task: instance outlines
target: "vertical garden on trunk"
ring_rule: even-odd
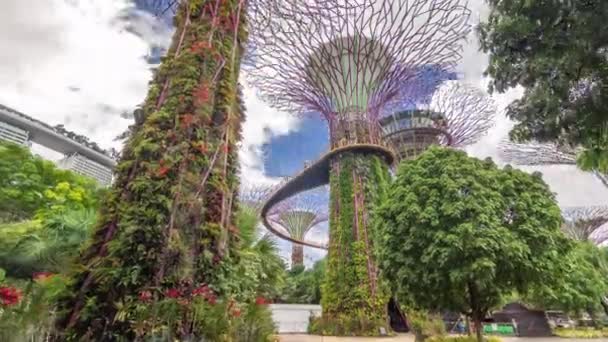
[[[388,293],[379,275],[374,253],[374,235],[370,223],[370,209],[388,172],[387,164],[378,156],[347,153],[339,156],[332,162],[330,178],[330,241],[326,275],[322,293],[323,318],[313,325],[312,330],[324,334],[347,335],[379,335],[381,329],[389,330],[386,314],[386,307],[388,300]]]
[[[84,251],[65,297],[60,301],[59,340],[133,340],[154,329],[169,330],[180,339],[200,336],[196,322],[193,297],[202,294],[207,298],[226,295],[225,270],[232,261],[231,248],[235,241],[235,229],[232,224],[238,185],[236,144],[239,140],[243,115],[238,80],[240,61],[246,36],[246,9],[244,0],[190,0],[180,3],[175,19],[176,29],[172,44],[153,80],[143,108],[143,117],[129,138],[118,166],[114,185],[102,206],[93,238]],[[147,322],[149,329],[139,329],[134,322],[141,322],[141,313],[146,311],[150,304],[181,297],[180,305],[166,318],[161,309]]]

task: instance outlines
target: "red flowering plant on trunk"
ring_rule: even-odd
[[[0,289],[0,304],[7,307],[17,305],[22,299],[23,295],[20,289],[10,286],[2,286]]]

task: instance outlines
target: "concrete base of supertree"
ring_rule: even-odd
[[[374,233],[370,224],[370,210],[378,193],[383,179],[388,173],[388,167],[381,157],[373,155],[362,155],[347,152],[338,156],[332,161],[330,179],[330,240],[326,276],[322,291],[323,316],[311,324],[311,333],[326,335],[344,335],[379,336],[387,334],[390,330],[387,314],[388,293],[379,276],[378,269],[374,255]]]

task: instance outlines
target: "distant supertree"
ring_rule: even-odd
[[[369,230],[369,208],[378,192],[378,187],[394,157],[392,151],[383,144],[379,122],[380,115],[395,103],[401,103],[411,96],[405,85],[410,81],[421,78],[426,66],[450,72],[461,57],[462,44],[469,30],[468,20],[470,13],[463,0],[319,0],[296,2],[278,2],[274,9],[250,7],[250,20],[257,29],[250,32],[250,48],[246,68],[249,81],[256,86],[261,97],[274,107],[296,115],[312,112],[318,113],[328,122],[331,153],[328,172],[312,174],[310,183],[318,184],[329,175],[330,195],[330,234],[327,269],[323,297],[323,320],[342,325],[365,321],[370,323],[349,328],[351,333],[377,334],[384,328],[388,331],[385,304],[386,296],[378,280],[378,269],[374,259],[372,242],[373,232]]]
[[[534,166],[551,165],[577,165],[577,156],[581,149],[550,143],[529,142],[527,143],[517,143],[509,141],[504,141],[499,144],[499,156],[503,161],[517,165],[530,165]],[[597,171],[591,171],[604,185],[608,187],[608,175]]]
[[[608,241],[608,234],[599,228],[608,222],[608,206],[590,206],[588,207],[567,207],[562,210],[565,221],[563,227],[564,232],[573,239],[580,241],[590,241],[598,245]]]
[[[493,126],[496,107],[493,101],[481,91],[473,87],[456,82],[450,82],[440,87],[433,96],[424,101],[417,104],[417,108],[398,111],[384,117],[380,122],[383,132],[383,136],[387,143],[391,144],[401,159],[407,159],[414,158],[433,144],[458,148],[462,148],[478,141]],[[415,89],[417,82],[412,82],[411,87]]]
[[[271,223],[277,225],[295,240],[304,241],[309,231],[319,224],[328,220],[328,203],[325,197],[326,189],[322,188],[324,190],[317,190],[311,193],[301,194],[283,201],[274,207],[270,217]],[[292,267],[302,265],[304,261],[304,245],[292,242],[292,248],[291,263]]]

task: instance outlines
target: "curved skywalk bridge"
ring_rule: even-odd
[[[298,174],[286,182],[271,194],[263,205],[261,211],[262,222],[267,229],[279,237],[288,241],[310,247],[322,249],[327,249],[327,245],[320,243],[309,241],[303,241],[293,238],[286,233],[274,227],[271,223],[268,216],[271,212],[272,207],[282,201],[305,191],[311,190],[321,186],[329,184],[330,164],[332,159],[340,154],[350,152],[358,154],[374,154],[379,155],[384,158],[389,165],[396,159],[391,149],[381,145],[371,144],[353,144],[336,148],[328,152],[309,166],[305,168]]]

